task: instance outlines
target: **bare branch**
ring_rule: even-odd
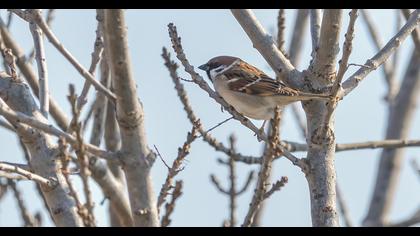
[[[347,79],[342,85],[344,91],[342,97],[350,93],[353,89],[357,87],[360,82],[372,71],[376,69],[385,62],[388,58],[401,44],[411,33],[418,25],[420,21],[420,10],[415,10],[410,16],[407,22],[395,36],[374,56],[365,63],[366,67],[362,67]]]
[[[261,165],[256,187],[248,210],[244,220],[242,224],[243,227],[247,227],[251,226],[254,217],[261,204],[262,201],[272,194],[272,192],[267,192],[266,187],[269,175],[270,175],[272,162],[280,150],[278,150],[279,142],[279,128],[280,110],[278,106],[276,109],[274,118],[270,120],[272,130],[268,139],[267,145],[268,145],[263,157],[263,161]]]
[[[189,150],[192,143],[197,137],[197,129],[194,125],[192,129],[187,135],[187,138],[182,147],[178,149],[178,156],[173,162],[171,167],[169,167],[167,176],[164,184],[163,184],[158,197],[158,202],[157,204],[158,210],[165,201],[166,197],[169,193],[169,189],[170,190],[172,186],[173,178],[181,171],[180,167],[182,163],[185,158],[189,153]]]
[[[33,20],[29,21],[30,30],[33,36],[35,52],[38,70],[39,89],[39,93],[40,109],[45,118],[48,118],[49,108],[49,96],[48,77],[48,73],[45,54],[42,31]],[[41,14],[41,10],[37,9],[30,10],[32,13],[32,18],[34,18],[36,14]]]
[[[25,224],[24,226],[27,227],[34,227],[39,226],[37,223],[36,219],[34,217],[28,210],[25,203],[24,203],[21,192],[18,189],[15,182],[14,181],[9,179],[8,182],[8,186],[10,186],[13,191],[14,195],[19,207],[20,212]]]
[[[297,12],[294,25],[293,32],[288,52],[290,61],[296,68],[300,60],[301,54],[303,47],[303,43],[305,36],[305,30],[307,26],[308,10],[306,9],[298,9]]]
[[[352,50],[352,43],[354,36],[354,26],[358,15],[357,13],[357,9],[353,9],[350,13],[350,19],[346,34],[345,35],[345,41],[343,47],[343,52],[341,60],[339,62],[339,69],[336,76],[331,92],[332,98],[330,102],[328,103],[324,117],[324,126],[323,130],[324,136],[327,132],[331,127],[330,126],[333,113],[336,108],[338,101],[337,95],[341,87],[341,82],[346,71],[347,71],[349,58]]]
[[[104,42],[106,46],[106,54],[109,58],[110,68],[115,92],[118,96],[116,103],[116,110],[122,143],[120,159],[121,159],[126,178],[133,218],[135,226],[159,226],[157,205],[150,176],[150,170],[156,157],[155,155],[147,145],[147,140],[144,128],[144,113],[142,105],[137,95],[137,89],[131,67],[131,61],[128,48],[128,41],[127,30],[125,22],[124,10],[112,10],[106,9],[104,20]]]
[[[417,28],[412,31],[412,38],[416,49],[419,54],[420,54],[420,30]],[[401,9],[402,12],[406,20],[408,21],[410,17],[410,13],[411,14],[409,9]]]
[[[176,181],[174,190],[172,194],[172,198],[170,202],[168,203],[166,203],[165,207],[166,211],[164,216],[162,217],[161,224],[162,227],[166,227],[171,223],[170,216],[173,212],[175,207],[176,200],[182,195],[181,189],[182,191],[183,182],[181,181]]]
[[[98,91],[102,92],[112,101],[116,100],[115,94],[110,91],[96,80],[93,75],[86,70],[77,60],[64,46],[58,39],[46,23],[42,18],[40,14],[35,12],[34,19],[36,23],[42,30],[45,34],[48,39],[61,54],[76,68],[79,73],[95,87]],[[16,13],[18,13],[14,10],[10,10]],[[22,18],[26,21],[28,19]]]
[[[292,103],[294,104],[291,104],[292,113],[301,133],[304,138],[307,136],[307,131],[306,124],[304,119],[301,115],[299,111],[299,109],[297,103]]]
[[[101,59],[101,57],[103,50],[104,45],[103,44],[103,35],[102,37],[103,29],[103,19],[104,15],[103,9],[97,9],[96,12],[96,18],[98,22],[96,32],[96,39],[94,45],[94,50],[91,55],[91,64],[89,68],[89,73],[93,75],[94,76],[97,65]],[[81,110],[84,105],[86,104],[87,100],[87,95],[89,91],[91,84],[87,79],[84,84],[83,89],[79,97],[78,96],[77,104],[80,110]]]
[[[278,14],[277,23],[277,47],[285,56],[287,59],[287,54],[285,48],[284,49],[285,35],[285,11],[284,9],[280,9]]]
[[[298,82],[299,73],[287,58],[283,54],[277,47],[273,39],[265,30],[256,18],[254,14],[251,10],[247,9],[231,9],[231,12],[252,41],[254,47],[258,50],[268,63],[276,74],[276,75],[289,84],[294,85],[294,87],[299,87],[300,80]]]
[[[310,26],[312,42],[312,54],[311,52],[312,58],[315,58],[316,53],[318,49],[318,45],[320,36],[321,22],[322,21],[321,18],[322,11],[319,9],[311,9],[310,12]]]
[[[52,126],[42,122],[32,117],[27,116],[23,113],[14,111],[10,109],[6,103],[0,98],[0,114],[6,118],[10,120],[14,120],[18,122],[18,123],[22,123],[30,126],[50,134],[60,137],[61,136],[65,138],[69,143],[74,144],[76,143],[76,138],[71,135]],[[115,159],[115,155],[111,152],[107,151],[101,149],[96,146],[89,144],[85,144],[88,152],[106,159]],[[11,83],[11,81],[7,78],[1,78],[0,83]]]
[[[0,26],[2,37],[5,45],[11,49],[14,55],[16,55],[17,59],[16,63],[21,72],[29,84],[33,93],[39,98],[39,86],[36,74],[30,64],[25,62],[25,55],[23,51],[11,36],[5,25],[0,19]],[[60,129],[65,130],[67,129],[68,119],[65,113],[61,109],[54,99],[50,96],[49,100],[50,104],[49,104],[51,116],[52,116],[60,128]]]
[[[82,181],[84,194],[85,194],[86,203],[84,207],[88,211],[84,219],[84,224],[87,226],[93,227],[96,225],[93,210],[94,205],[92,195],[89,184],[88,179],[91,174],[89,167],[89,162],[85,152],[85,147],[83,137],[81,131],[81,123],[79,123],[79,119],[80,111],[77,106],[77,94],[76,96],[74,85],[70,84],[69,88],[69,92],[68,99],[70,103],[73,117],[70,126],[71,130],[75,131],[76,135],[76,139],[75,150],[80,168],[80,174]]]
[[[386,226],[391,227],[407,227],[415,225],[419,223],[420,223],[420,209],[418,209],[413,215],[406,219],[399,222],[387,224]]]
[[[48,179],[36,174],[24,169],[23,169],[17,165],[13,165],[8,163],[0,162],[0,171],[12,172],[23,176],[28,180],[32,180],[36,182],[49,188],[54,188],[57,184],[57,180],[52,179]]]
[[[15,132],[15,130],[13,126],[8,122],[0,118],[0,126],[12,132]]]
[[[353,227],[353,224],[351,219],[349,215],[348,209],[342,193],[340,188],[339,187],[338,183],[336,183],[336,192],[338,205],[341,212],[342,218],[343,216],[344,222],[346,227]]]
[[[388,87],[388,92],[387,97],[386,97],[388,101],[392,101],[398,90],[397,85],[398,87],[398,85],[395,80],[394,73],[394,68],[391,67],[391,63],[387,62],[385,62],[382,68],[383,70],[384,77]],[[369,11],[366,9],[361,9],[362,16],[365,22],[368,29],[373,42],[377,51],[378,51],[383,47],[383,43],[381,39],[381,38],[376,30],[376,26],[374,24],[367,11]],[[400,28],[399,26],[398,31]]]

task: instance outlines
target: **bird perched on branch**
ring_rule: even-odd
[[[213,84],[215,89],[224,100],[236,109],[240,113],[250,118],[260,120],[265,120],[262,129],[267,120],[273,118],[276,106],[282,107],[293,102],[314,99],[322,99],[326,100],[330,99],[330,95],[305,93],[296,90],[289,87],[282,82],[273,79],[257,68],[236,57],[228,56],[219,56],[211,59],[206,63],[197,68],[205,71]]]

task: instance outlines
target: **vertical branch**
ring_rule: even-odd
[[[404,154],[404,149],[383,149],[380,155],[378,170],[376,177],[376,181],[369,208],[367,215],[363,221],[363,225],[368,226],[378,226],[387,224],[387,218],[391,208],[395,193]],[[390,108],[386,133],[386,139],[406,139],[412,126],[416,105],[418,101],[420,86],[420,56],[414,51],[409,62],[399,91],[395,98],[395,102]]]
[[[40,109],[45,118],[48,118],[49,108],[49,99],[48,78],[48,74],[44,47],[42,31],[32,19],[29,23],[34,42],[34,46],[37,64],[38,70],[39,89],[39,93]],[[32,12],[36,12],[41,15],[41,10],[37,9],[33,9]]]
[[[0,27],[3,43],[4,41],[5,46],[11,49],[13,53],[17,58],[16,62],[17,66],[22,74],[25,78],[31,88],[31,89],[35,96],[39,98],[39,83],[36,75],[31,65],[25,61],[25,55],[23,51],[11,36],[5,25],[0,18]],[[67,117],[65,113],[61,109],[55,100],[49,95],[49,102],[50,102],[49,106],[51,115],[55,121],[62,130],[66,130],[69,122]]]
[[[85,217],[84,222],[86,226],[95,226],[95,220],[93,210],[94,205],[92,195],[88,181],[92,171],[89,170],[89,163],[85,149],[81,128],[81,122],[77,121],[79,120],[80,111],[77,106],[76,101],[77,101],[77,97],[74,86],[71,84],[69,87],[69,94],[68,98],[71,104],[73,118],[72,121],[74,121],[70,124],[70,128],[75,131],[77,141],[75,149],[80,168],[80,175],[82,180],[83,186],[83,190],[85,195],[86,201],[87,216]]]
[[[311,9],[310,12],[310,27],[312,43],[312,52],[311,54],[312,58],[315,58],[316,53],[318,49],[318,45],[320,36],[321,22],[322,21],[321,18],[322,11],[319,9]]]
[[[244,220],[242,224],[243,227],[249,227],[252,223],[256,212],[259,208],[266,195],[269,191],[265,190],[268,183],[268,178],[271,171],[271,167],[273,159],[279,154],[280,150],[276,149],[279,142],[279,130],[280,110],[278,106],[276,109],[274,118],[270,120],[271,126],[271,131],[268,138],[268,147],[264,154],[263,159],[258,176],[257,182],[254,194],[251,201],[250,206],[248,210]]]
[[[110,68],[112,73],[112,79],[117,97],[116,104],[116,111],[120,128],[120,132],[122,143],[120,159],[122,163],[126,177],[129,193],[129,197],[135,226],[159,226],[156,200],[153,191],[150,173],[151,168],[156,157],[147,145],[147,141],[144,129],[144,114],[142,106],[138,98],[136,86],[134,78],[132,74],[130,57],[128,47],[127,29],[125,23],[124,14],[124,10],[105,10],[104,25],[106,53],[109,57]]]
[[[16,185],[15,181],[9,179],[8,181],[8,185],[12,190],[14,194],[16,200],[20,210],[21,216],[24,221],[24,226],[27,227],[32,227],[39,226],[37,223],[36,219],[34,217],[28,210],[24,201],[23,200],[22,195],[18,189]]]
[[[308,10],[306,9],[298,9],[297,12],[294,25],[293,30],[292,38],[290,39],[289,50],[288,49],[289,58],[292,64],[296,67],[300,61],[301,56],[303,47],[303,43],[305,36],[305,30],[308,24]]]
[[[342,193],[340,188],[339,187],[338,182],[336,186],[337,199],[338,205],[346,227],[353,227],[353,224],[349,215],[349,213]]]
[[[386,97],[386,100],[391,103],[392,103],[398,90],[398,85],[396,81],[395,80],[394,72],[396,68],[395,68],[391,65],[390,61],[385,61],[383,67],[382,66],[383,75],[387,85],[388,89]],[[376,50],[378,51],[383,47],[383,43],[380,36],[376,30],[377,26],[374,23],[366,9],[360,9],[362,17],[364,20],[368,29],[370,36],[374,44]],[[398,28],[397,30],[397,31],[401,28]]]
[[[236,216],[235,216],[237,196],[236,187],[237,189],[236,182],[236,174],[235,163],[234,158],[230,157],[228,162],[229,168],[230,189],[229,189],[230,209],[230,213],[229,226],[233,228],[236,224]],[[231,150],[235,153],[236,137],[232,134],[229,138],[230,146]]]
[[[285,11],[284,9],[280,9],[278,14],[277,25],[277,46],[280,51],[287,57],[286,51],[284,47],[285,29]]]
[[[102,9],[97,9],[96,12],[96,18],[98,22],[97,24],[96,35],[96,39],[94,43],[94,50],[91,55],[91,64],[89,68],[89,73],[93,75],[94,76],[97,65],[101,59],[101,57],[103,50],[104,45],[103,44],[102,32],[103,30],[103,18],[104,10]],[[81,110],[84,105],[86,104],[87,100],[87,95],[91,86],[91,83],[87,80],[86,80],[83,87],[82,91],[79,97],[78,96],[77,104],[80,110]]]
[[[338,216],[336,208],[336,193],[335,188],[336,182],[336,178],[334,162],[335,150],[334,123],[334,117],[332,116],[328,125],[329,129],[326,133],[320,132],[324,124],[323,120],[327,112],[325,102],[319,101],[310,101],[302,103],[306,114],[308,134],[307,138],[308,150],[307,156],[310,170],[306,176],[310,193],[312,222],[313,226],[338,226]],[[342,17],[342,10],[325,9],[324,11],[317,52],[309,68],[311,81],[311,85],[320,88],[324,88],[332,83],[335,79],[336,57],[339,51],[339,35],[341,27]]]

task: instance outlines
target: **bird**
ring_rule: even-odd
[[[209,79],[213,84],[215,90],[227,103],[240,113],[247,117],[258,120],[264,120],[263,127],[266,121],[274,117],[274,113],[277,106],[283,107],[291,103],[298,101],[303,101],[313,99],[321,99],[325,100],[330,99],[330,95],[322,94],[317,94],[302,92],[289,87],[281,81],[275,80],[256,67],[248,63],[237,57],[229,56],[218,56],[211,59],[206,63],[197,67],[206,72]]]

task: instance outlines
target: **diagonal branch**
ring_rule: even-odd
[[[253,43],[254,48],[258,50],[268,63],[279,78],[289,84],[294,85],[293,87],[299,87],[301,82],[299,80],[300,74],[291,63],[277,47],[271,35],[268,34],[259,22],[254,14],[251,10],[247,9],[231,9],[231,11],[234,16]]]
[[[48,187],[49,188],[53,188],[57,185],[57,181],[53,179],[48,179],[36,174],[22,168],[17,165],[13,165],[8,163],[0,162],[0,171],[12,172],[23,176],[28,180],[32,180],[40,184]]]
[[[94,78],[92,74],[87,71],[77,60],[64,46],[58,39],[43,19],[39,13],[35,12],[34,19],[36,23],[42,30],[45,34],[48,39],[61,54],[72,64],[83,77],[87,80],[99,91],[104,93],[111,101],[115,101],[116,97],[110,90],[105,87]],[[16,10],[9,10],[15,13],[20,16]],[[28,19],[22,18],[26,21]]]
[[[343,90],[339,97],[347,96],[352,90],[356,88],[363,79],[371,72],[375,70],[385,62],[389,57],[401,44],[411,33],[418,25],[420,21],[420,10],[416,10],[411,13],[410,17],[406,23],[394,37],[374,56],[370,59],[364,64],[365,66],[361,68],[348,78],[342,85]]]

